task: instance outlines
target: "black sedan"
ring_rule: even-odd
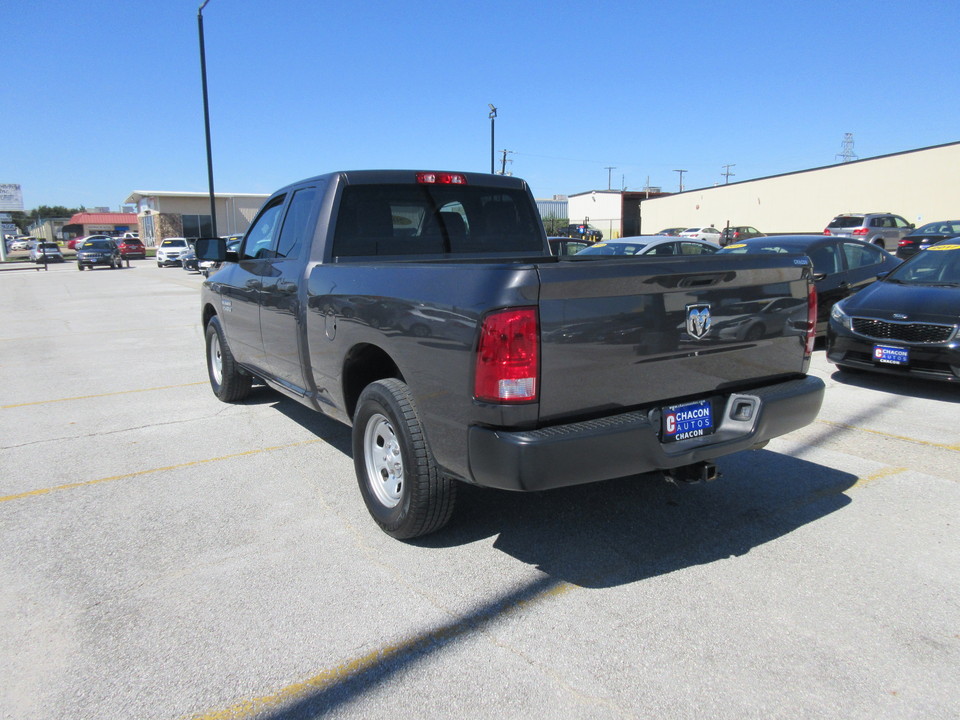
[[[123,262],[119,247],[113,239],[105,238],[96,238],[87,240],[76,248],[77,267],[81,271],[87,268],[92,270],[94,266],[101,265],[113,268],[122,268]]]
[[[933,244],[946,239],[960,236],[960,220],[951,220],[928,223],[912,231],[900,240],[895,254],[903,260],[910,257]]]
[[[901,260],[874,245],[856,239],[818,235],[787,235],[755,238],[728,245],[719,253],[790,253],[808,256],[812,262],[818,299],[817,326],[816,331],[818,335],[825,333],[832,306],[844,298],[857,292],[900,264]]]
[[[827,358],[841,369],[858,369],[956,382],[960,381],[960,251],[960,242],[948,240],[932,246],[901,265],[880,281],[835,306],[832,311],[827,338]]]

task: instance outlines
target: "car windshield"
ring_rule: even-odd
[[[165,240],[161,243],[161,247],[186,247],[186,240]]]
[[[931,235],[954,236],[960,236],[960,220],[929,223],[909,233],[909,236],[922,236]]]
[[[864,218],[861,216],[838,216],[831,221],[829,227],[844,228],[848,228],[857,227],[863,224]]]
[[[932,245],[926,250],[921,251],[904,263],[893,270],[887,277],[887,281],[903,284],[920,285],[929,285],[960,286],[960,244],[954,243]]]
[[[88,249],[107,250],[111,248],[111,242],[107,240],[91,240],[83,243],[83,249]]]
[[[808,252],[807,248],[803,246],[781,243],[771,239],[770,241],[761,243],[757,242],[745,243],[727,246],[719,252],[726,253],[738,253],[742,254],[751,253],[783,253],[804,254]]]
[[[598,243],[587,247],[577,253],[578,256],[585,255],[614,255],[625,256],[641,254],[648,247],[649,243],[634,243],[619,242],[615,243]]]

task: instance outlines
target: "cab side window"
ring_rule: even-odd
[[[304,237],[313,227],[308,225],[317,191],[314,187],[298,189],[292,197],[279,237],[276,253],[276,257],[294,258],[298,257],[300,253],[310,242],[310,238]]]
[[[246,260],[274,257],[273,242],[284,201],[286,195],[281,195],[270,201],[261,212],[248,231],[243,246],[240,260]]]

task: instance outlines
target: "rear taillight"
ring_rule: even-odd
[[[817,314],[817,292],[815,286],[811,283],[809,288],[808,297],[807,331],[806,348],[806,355],[811,356],[814,350],[816,336]]]
[[[825,228],[823,232],[823,234],[828,236],[831,235],[829,228]]]
[[[539,372],[539,332],[536,308],[512,308],[492,313],[484,319],[481,329],[476,362],[474,397],[479,400],[498,403],[528,402],[537,400],[537,383]]]
[[[864,236],[869,234],[869,228],[856,228],[852,233],[853,236]]]
[[[903,247],[912,245],[913,241],[909,239],[901,239],[898,244],[899,247]]]
[[[439,172],[418,172],[416,175],[417,182],[421,184],[466,184],[466,179],[462,174]]]

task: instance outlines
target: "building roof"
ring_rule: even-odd
[[[67,224],[74,225],[99,224],[137,224],[137,215],[134,213],[90,213],[82,212],[74,214],[69,220]]]
[[[207,198],[209,198],[209,192],[157,191],[151,191],[139,190],[131,193],[124,202],[124,204],[137,204],[142,199],[146,197]],[[215,192],[214,197],[219,198],[245,197],[258,198],[266,198],[271,195],[268,193],[229,193]]]

